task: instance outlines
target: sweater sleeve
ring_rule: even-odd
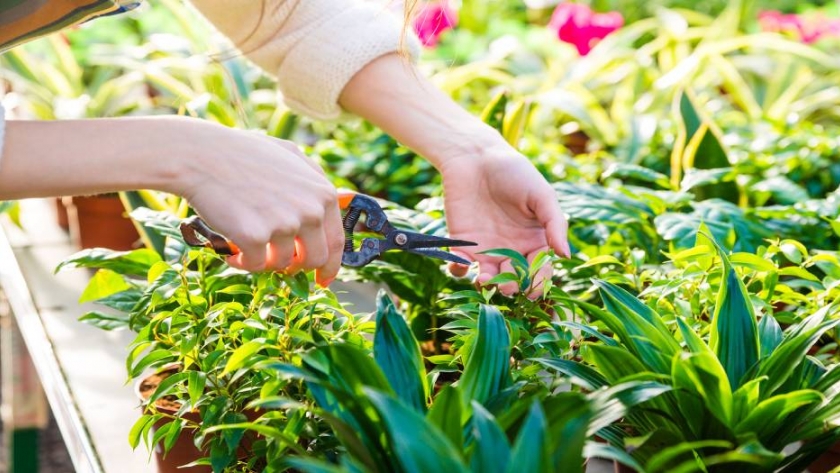
[[[403,21],[387,7],[358,0],[191,0],[197,9],[204,15],[245,54],[258,65],[276,77],[285,102],[290,108],[316,118],[327,119],[337,118],[341,112],[338,100],[342,90],[352,77],[368,63],[381,56],[401,49]],[[406,46],[413,57],[417,56],[419,47],[413,34],[405,34]]]

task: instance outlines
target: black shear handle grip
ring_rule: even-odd
[[[198,216],[192,216],[182,222],[179,228],[184,239],[187,244],[194,247],[204,247],[212,249],[219,254],[232,256],[241,252],[237,245],[232,242],[222,235],[214,231]]]

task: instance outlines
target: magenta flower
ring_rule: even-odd
[[[424,4],[420,9],[414,21],[414,28],[422,44],[427,47],[434,47],[438,44],[441,34],[446,31],[455,27],[457,23],[457,13],[446,4],[448,3],[444,0],[441,2],[433,2]]]
[[[807,44],[811,44],[827,36],[838,36],[840,33],[840,23],[836,20],[831,20],[821,16],[813,16],[807,17],[795,14],[784,14],[778,11],[771,10],[760,12],[758,16],[759,23],[763,31],[775,32],[792,35]]]
[[[589,6],[568,2],[563,2],[556,7],[549,24],[550,29],[557,32],[558,38],[562,41],[574,45],[582,56],[588,54],[597,42],[623,26],[624,20],[620,12],[598,13],[593,12]]]

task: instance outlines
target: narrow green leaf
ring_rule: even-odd
[[[139,445],[140,441],[144,434],[161,416],[159,415],[143,415],[134,423],[129,432],[129,445],[135,450]]]
[[[505,320],[501,313],[495,306],[481,305],[479,315],[479,323],[476,342],[471,352],[459,384],[461,391],[467,402],[474,401],[484,403],[510,385],[510,340]]]
[[[452,444],[457,447],[464,445],[462,420],[463,414],[461,397],[453,385],[448,385],[436,396],[432,405],[427,415],[427,419],[444,433]]]
[[[557,371],[569,378],[570,382],[583,388],[592,391],[602,388],[608,384],[607,380],[599,373],[595,370],[581,363],[560,358],[536,358],[531,360],[539,363],[546,367]]]
[[[471,459],[471,470],[475,473],[491,471],[504,471],[511,460],[510,446],[504,432],[493,417],[481,404],[474,401],[472,404],[473,414],[471,421],[471,427],[474,447]]]
[[[164,349],[157,349],[148,353],[135,363],[131,368],[129,373],[132,378],[139,377],[145,369],[154,366],[162,366],[176,360],[176,356],[171,351]]]
[[[774,317],[770,314],[766,314],[760,319],[758,326],[760,341],[760,355],[761,359],[768,357],[779,345],[782,341],[783,337],[782,331],[780,326]]]
[[[154,404],[154,402],[162,397],[171,393],[176,387],[180,383],[186,380],[189,374],[184,372],[179,372],[169,376],[162,380],[155,391],[149,399],[149,404]]]
[[[382,290],[378,296],[376,316],[376,331],[374,337],[374,357],[399,398],[420,412],[426,412],[426,396],[425,369],[420,348],[411,330],[386,293]]]
[[[547,450],[550,446],[547,429],[547,420],[539,402],[533,400],[528,416],[519,432],[510,455],[510,462],[507,468],[507,473],[532,472],[542,472],[547,473],[554,471],[550,466]],[[501,464],[491,470],[500,471],[504,470]],[[490,470],[478,470],[482,471],[492,471]]]
[[[760,352],[758,330],[753,307],[743,283],[729,262],[721,247],[714,242],[723,263],[723,278],[718,292],[716,304],[712,319],[710,346],[716,354],[728,376],[730,385],[736,390],[744,381],[744,376],[758,361]]]
[[[789,416],[797,412],[803,407],[820,404],[825,398],[820,392],[810,390],[800,390],[774,396],[759,403],[749,415],[735,427],[735,432],[740,435],[755,434],[757,439],[771,448],[777,448],[771,442],[784,430],[790,428]],[[781,444],[778,448],[785,447]]]
[[[243,367],[247,361],[249,361],[253,355],[260,351],[265,345],[264,340],[252,340],[238,347],[230,356],[222,373],[222,376],[226,375]]]
[[[469,470],[458,460],[459,456],[458,451],[441,431],[415,410],[405,405],[396,399],[373,389],[365,389],[365,393],[385,423],[394,457],[400,464],[404,473],[448,472],[457,473],[464,473]]]
[[[191,406],[195,408],[197,407],[199,400],[204,393],[206,380],[206,374],[199,371],[189,371],[188,382],[188,392]]]

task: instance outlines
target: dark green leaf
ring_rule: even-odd
[[[441,430],[447,437],[453,446],[462,446],[464,442],[462,420],[463,412],[460,395],[452,385],[448,385],[436,396],[432,405],[427,415],[427,419]]]
[[[539,402],[534,401],[527,417],[514,443],[509,464],[507,469],[508,473],[531,472],[540,472],[549,473],[554,471],[550,466],[547,450],[550,446],[547,429],[547,420]],[[493,470],[501,471],[503,466],[499,463]],[[491,471],[489,470],[477,470],[481,471]]]
[[[477,339],[471,352],[459,384],[461,390],[467,402],[475,400],[480,403],[484,403],[510,385],[510,339],[504,318],[496,307],[483,304],[480,309]]]
[[[511,460],[510,446],[504,432],[494,418],[480,403],[472,402],[473,415],[471,421],[471,429],[473,440],[473,450],[471,458],[471,470],[475,473],[490,471],[504,471]]]
[[[426,406],[425,369],[420,348],[408,325],[385,292],[381,291],[378,296],[376,318],[377,325],[374,337],[374,357],[385,376],[389,381],[394,391],[401,400],[421,412],[425,412]]]

